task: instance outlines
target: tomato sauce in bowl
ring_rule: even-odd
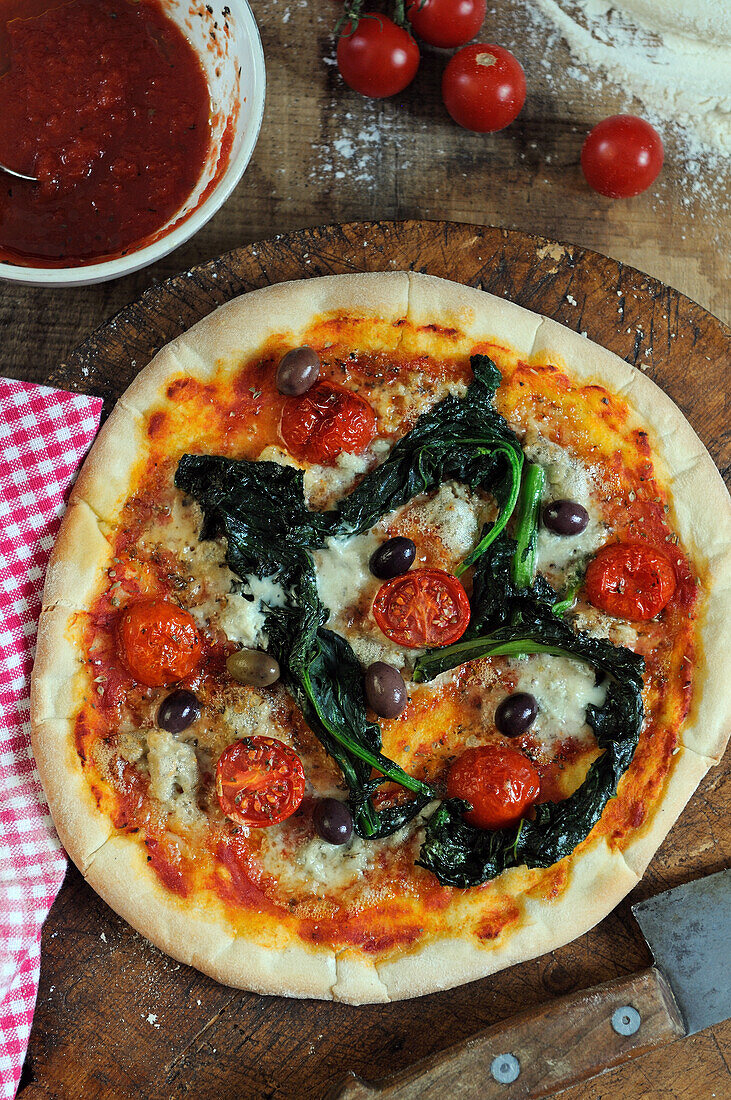
[[[211,142],[211,101],[205,73],[194,49],[157,0],[68,0],[62,3],[37,0],[3,0],[0,13],[0,163],[41,179],[36,185],[0,173],[0,260],[23,266],[72,267],[120,257],[145,245],[179,209],[194,189],[204,167]]]

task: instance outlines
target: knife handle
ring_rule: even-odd
[[[351,1073],[329,1096],[329,1100],[517,1100],[544,1097],[597,1074],[657,1046],[685,1035],[682,1019],[670,989],[660,972],[653,967],[628,977],[619,978],[593,988],[564,996],[497,1024],[458,1045],[423,1060],[407,1070],[371,1085]]]

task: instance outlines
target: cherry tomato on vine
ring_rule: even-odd
[[[403,28],[384,15],[364,13],[353,30],[351,22],[346,23],[339,37],[337,47],[337,64],[344,81],[354,90],[363,95],[373,98],[389,97],[403,90],[413,79],[418,69],[420,58],[419,48],[413,37]]]
[[[509,125],[521,111],[526,97],[525,74],[519,62],[508,50],[496,45],[472,44],[458,51],[450,60],[444,72],[442,82],[442,98],[449,114],[459,125],[477,132],[495,132]]]
[[[393,641],[408,648],[420,648],[426,646],[445,646],[457,640],[464,632],[470,620],[470,605],[465,591],[459,580],[450,574],[438,569],[415,569],[386,583],[379,589],[373,604],[373,614],[380,629]]]
[[[475,36],[482,26],[486,13],[486,0],[407,0],[407,16],[415,33],[428,44],[442,48],[451,48],[463,45]]]
[[[630,115],[616,115],[602,121],[593,128],[585,140],[581,155],[582,171],[589,186],[600,194],[614,198],[632,197],[646,190],[656,179],[662,168],[664,156],[663,143],[657,131],[643,119]]]
[[[280,434],[290,452],[298,459],[324,465],[332,465],[343,451],[358,454],[362,453],[374,437],[376,429],[376,415],[365,399],[337,383],[323,381],[317,383],[302,396],[290,398],[284,406],[280,424]]]
[[[161,686],[182,680],[192,672],[199,662],[201,653],[201,640],[192,616],[185,610],[163,599],[144,599],[132,604],[124,610],[120,620],[119,633],[127,666],[136,680],[147,686]]]
[[[302,763],[297,754],[280,740],[264,736],[252,736],[230,744],[220,756],[216,768],[216,792],[222,812],[237,824],[262,828],[281,822],[292,815],[302,802],[305,789],[305,776]]]
[[[463,799],[472,804],[472,810],[465,813],[464,818],[470,824],[483,829],[501,829],[517,823],[538,797],[540,790],[540,777],[532,763],[524,754],[513,748],[494,745],[466,749],[451,767],[447,779],[447,792],[449,797]]]
[[[653,618],[662,611],[674,594],[677,582],[673,565],[663,552],[645,543],[613,543],[602,547],[588,565],[586,573],[586,585],[590,603],[612,615],[634,621],[643,621]]]

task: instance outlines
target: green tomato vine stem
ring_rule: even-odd
[[[379,19],[379,13],[372,11],[363,11],[366,0],[344,0],[343,11],[335,26],[335,36],[339,35],[343,32],[343,28],[349,25],[349,29],[346,33],[350,35],[354,33],[361,18],[370,18]],[[411,26],[406,11],[408,0],[391,0],[387,6],[394,23],[411,34]]]

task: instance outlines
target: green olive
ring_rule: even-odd
[[[277,661],[268,654],[259,650],[249,649],[243,649],[230,655],[227,659],[226,666],[230,675],[240,683],[256,687],[263,687],[270,686],[280,678],[280,669]]]

